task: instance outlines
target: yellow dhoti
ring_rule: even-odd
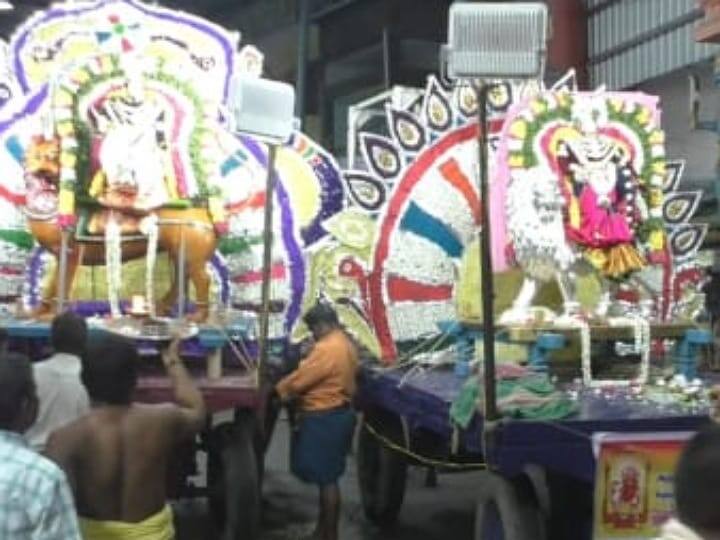
[[[116,521],[101,521],[83,518],[79,519],[83,540],[175,540],[175,534],[172,510],[167,504],[160,512],[138,523],[132,523]]]

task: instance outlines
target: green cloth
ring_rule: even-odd
[[[504,379],[496,382],[498,407],[502,415],[511,418],[535,420],[559,420],[576,414],[578,409],[577,403],[558,391],[546,375],[533,374],[516,379]],[[483,397],[481,386],[476,378],[471,378],[463,386],[460,392],[451,405],[450,416],[452,423],[466,430],[478,409],[478,405]]]
[[[556,390],[555,386],[550,381],[547,376],[543,375],[532,374],[527,376],[515,379],[503,379],[496,382],[498,400],[509,397],[520,389],[525,390],[535,395],[544,397],[553,394]]]
[[[463,429],[467,429],[476,413],[480,396],[480,385],[475,377],[470,377],[463,386],[460,392],[452,402],[450,410],[450,416],[451,420],[454,424],[459,426]]]

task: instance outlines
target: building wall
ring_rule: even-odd
[[[688,78],[690,74],[699,75],[701,82],[700,120],[714,120],[720,116],[719,98],[720,94],[713,84],[713,70],[710,61],[645,82],[638,88],[647,93],[660,96],[663,109],[662,123],[666,134],[666,147],[668,158],[685,158],[687,163],[684,177],[686,184],[704,188],[711,193],[713,189],[712,183],[717,175],[716,167],[720,156],[717,134],[712,132],[692,130],[690,118],[690,98]]]
[[[696,42],[694,38],[694,26],[702,16],[702,12],[697,6],[696,0],[585,0],[588,11],[590,78],[593,85],[606,84],[611,88],[627,88],[641,82],[707,59],[718,53],[720,47]]]
[[[575,0],[547,0],[551,18],[551,34],[548,46],[548,56],[547,75],[550,80],[554,80],[565,74],[568,69],[575,68],[578,82],[581,88],[588,87],[588,72],[587,68],[588,54],[588,27],[587,10],[582,2]]]

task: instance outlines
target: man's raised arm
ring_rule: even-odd
[[[179,407],[179,418],[182,434],[189,436],[199,432],[205,425],[207,413],[202,395],[195,385],[189,373],[185,367],[179,354],[179,347],[180,341],[176,337],[162,354],[162,359],[173,386],[175,401]]]

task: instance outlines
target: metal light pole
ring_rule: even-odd
[[[262,282],[258,340],[259,350],[258,362],[260,369],[267,362],[270,306],[270,293],[273,234],[273,211],[275,184],[275,159],[278,146],[286,143],[293,134],[295,123],[295,91],[291,85],[241,73],[236,75],[231,79],[228,107],[231,113],[231,123],[234,131],[240,134],[251,136],[269,145],[268,156],[264,213]]]
[[[484,3],[456,2],[450,7],[448,43],[442,50],[441,62],[448,77],[463,84],[472,84],[476,81],[482,81],[477,88],[478,118],[478,176],[481,205],[480,253],[483,329],[483,360],[484,414],[486,430],[490,430],[498,416],[495,382],[495,342],[493,269],[491,251],[490,196],[488,174],[487,129],[487,99],[493,80],[517,80],[542,78],[548,26],[548,7],[541,2],[518,3]]]
[[[273,216],[275,181],[275,173],[274,168],[277,149],[276,145],[270,144],[268,154],[268,162],[266,180],[264,215],[263,248],[262,283],[261,292],[261,307],[259,335],[259,365],[262,366],[266,363],[268,356],[269,317],[270,311],[270,292],[273,238]]]
[[[494,315],[494,281],[492,269],[490,209],[490,194],[488,174],[487,131],[487,99],[491,86],[482,83],[478,88],[476,93],[478,106],[478,166],[479,192],[481,200],[480,217],[480,259],[483,327],[484,389],[484,407],[486,420],[493,421],[498,417],[496,398],[495,373],[495,338]]]

